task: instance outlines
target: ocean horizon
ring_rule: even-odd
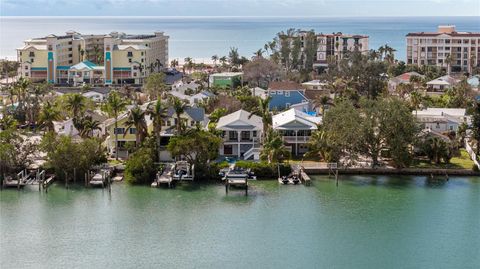
[[[74,30],[84,34],[92,34],[109,33],[115,31],[136,34],[162,31],[170,37],[169,44],[169,58],[182,60],[186,57],[191,57],[197,62],[208,62],[212,55],[226,56],[231,47],[237,47],[241,55],[249,58],[267,42],[272,40],[278,32],[293,28],[307,30],[312,29],[319,33],[341,32],[351,34],[364,34],[369,36],[369,49],[376,49],[382,45],[387,44],[397,50],[395,54],[397,59],[405,61],[405,35],[410,32],[431,32],[436,31],[438,25],[456,25],[458,31],[475,31],[480,32],[480,21],[478,17],[472,16],[433,17],[426,16],[418,17],[370,17],[280,16],[175,16],[104,16],[100,17],[82,16],[0,16],[0,59],[16,60],[16,48],[23,47],[23,41],[30,38],[43,37],[52,34],[60,35],[70,30]]]

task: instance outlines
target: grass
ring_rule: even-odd
[[[119,160],[114,159],[110,159],[109,161],[108,159],[108,164],[113,165],[122,164],[123,162]]]
[[[409,167],[414,168],[426,168],[449,169],[464,169],[471,170],[474,164],[473,162],[470,158],[467,152],[463,149],[460,152],[460,156],[453,157],[450,161],[450,163],[448,164],[441,163],[441,164],[430,163],[428,160],[422,159],[416,159],[412,165]]]

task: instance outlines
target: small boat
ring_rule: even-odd
[[[292,178],[292,182],[296,185],[300,183],[300,182],[299,178],[295,175],[293,175]]]
[[[288,184],[289,183],[289,179],[285,176],[283,176],[282,175],[281,180],[283,184]]]

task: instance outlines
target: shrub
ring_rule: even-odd
[[[151,148],[142,147],[133,154],[131,156],[126,163],[125,172],[125,178],[128,183],[133,184],[143,184],[150,183],[154,179],[156,171],[156,167],[154,163],[155,153]]]

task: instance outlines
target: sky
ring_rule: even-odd
[[[378,16],[479,16],[480,21],[480,0],[474,0],[0,0],[0,16],[284,16],[328,16],[332,17],[361,16],[373,17]]]

